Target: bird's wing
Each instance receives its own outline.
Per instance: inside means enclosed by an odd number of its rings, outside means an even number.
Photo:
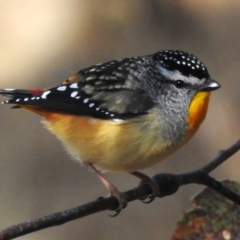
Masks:
[[[33,89],[31,90],[5,89],[0,90],[0,94],[11,98],[9,100],[2,102],[5,103],[27,105],[42,108],[52,111],[78,115],[83,115],[103,119],[121,119],[132,118],[147,113],[155,104],[147,93],[141,87],[141,81],[138,79],[142,77],[141,60],[136,58],[127,58],[129,59],[118,60],[92,66],[79,71],[78,73],[65,81],[59,86],[44,90]]]

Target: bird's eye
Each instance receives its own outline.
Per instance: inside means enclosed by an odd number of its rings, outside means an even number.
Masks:
[[[184,87],[185,83],[184,81],[180,80],[176,80],[174,83],[175,87],[180,88]]]

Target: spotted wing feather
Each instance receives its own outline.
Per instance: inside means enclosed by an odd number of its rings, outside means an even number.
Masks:
[[[111,119],[116,118],[123,119],[135,117],[144,114],[155,105],[151,99],[141,87],[137,78],[141,77],[141,67],[138,67],[137,59],[131,58],[96,65],[82,70],[62,83],[62,85],[44,91],[40,94],[34,94],[33,92],[24,90],[4,90],[0,91],[0,94],[10,97],[11,99],[3,103],[25,104],[42,108],[57,112],[61,112],[78,115],[84,115],[104,119]]]

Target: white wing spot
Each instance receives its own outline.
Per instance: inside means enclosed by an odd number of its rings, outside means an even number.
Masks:
[[[81,97],[82,96],[77,96],[76,99],[80,99]]]
[[[56,89],[59,91],[65,91],[67,87],[65,86],[61,86]]]
[[[96,68],[93,68],[89,70],[89,72],[93,72],[96,71]]]
[[[29,98],[24,98],[24,101],[28,101]]]
[[[71,93],[71,97],[73,98],[77,96],[78,92],[79,91],[75,91]]]
[[[41,97],[36,97],[37,100],[41,99],[39,98]]]
[[[186,63],[184,62],[181,63],[184,65],[186,65]]]
[[[52,91],[45,91],[47,92],[43,92],[43,94],[41,96],[42,99],[46,99],[48,94],[52,93],[50,92]]]
[[[95,104],[94,103],[90,103],[89,106],[91,109]]]
[[[15,101],[18,102],[22,99],[19,98]]]
[[[36,97],[32,97],[31,100],[34,100],[35,98]]]
[[[85,103],[87,103],[89,100],[89,98],[86,98],[82,101]]]
[[[77,89],[78,88],[78,84],[76,83],[74,83],[69,86],[70,88]]]
[[[97,107],[96,110],[97,111],[99,111],[101,109]]]

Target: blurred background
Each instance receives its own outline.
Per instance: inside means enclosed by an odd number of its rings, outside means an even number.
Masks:
[[[239,69],[240,57],[240,1],[230,0],[226,1],[210,0],[195,1],[189,0],[120,0],[67,0],[16,0],[8,1],[0,0],[0,88],[37,88],[54,86],[79,70],[93,64],[119,58],[149,54],[164,49],[178,49],[190,52],[199,57],[207,66],[212,77],[221,83],[222,88],[213,93],[207,118],[200,130],[191,142],[166,161],[146,170],[146,174],[152,175],[159,172],[170,172],[179,173],[196,169],[210,161],[219,150],[227,147],[240,137],[240,115],[239,106],[240,100]],[[24,110],[11,110],[8,105],[0,106],[0,213],[0,229],[27,220],[80,205],[107,194],[105,189],[94,174],[71,160],[59,142],[40,123],[40,117]],[[56,239],[60,240],[65,239],[73,240],[82,239],[112,239],[116,240],[125,239],[170,239],[176,224],[185,209],[191,208],[190,198],[202,189],[202,186],[192,185],[181,188],[175,195],[155,201],[147,206],[138,201],[133,202],[116,218],[109,217],[107,212],[100,213],[56,227],[34,233],[20,238],[25,240]],[[240,181],[239,166],[239,154],[237,154],[211,174],[218,179],[231,179]],[[126,174],[114,174],[108,173],[107,177],[122,190],[127,190],[136,186],[139,182],[134,178]]]

